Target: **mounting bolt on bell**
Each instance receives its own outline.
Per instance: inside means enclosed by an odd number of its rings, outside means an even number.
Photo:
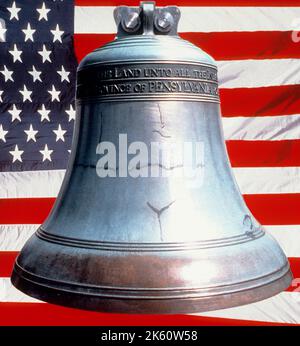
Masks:
[[[141,22],[139,14],[136,12],[127,12],[127,14],[123,17],[121,22],[123,29],[127,32],[132,33],[138,31],[141,25]]]
[[[158,31],[166,33],[169,32],[174,24],[174,18],[171,13],[163,11],[161,11],[157,13],[154,18],[154,23],[155,27]]]

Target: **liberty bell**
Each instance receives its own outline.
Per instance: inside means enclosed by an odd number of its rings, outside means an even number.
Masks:
[[[71,155],[63,183],[54,207],[46,220],[26,243],[16,261],[11,280],[18,289],[38,299],[61,305],[97,311],[135,313],[192,313],[226,308],[258,301],[277,294],[288,287],[292,278],[287,258],[277,243],[254,218],[245,204],[232,173],[225,146],[222,131],[216,62],[199,48],[179,37],[176,31],[181,11],[175,6],[159,8],[152,2],[142,2],[140,7],[119,6],[113,11],[118,30],[116,39],[86,56],[78,67],[76,99],[76,120]]]

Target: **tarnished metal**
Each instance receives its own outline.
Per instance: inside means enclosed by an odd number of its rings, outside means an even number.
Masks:
[[[206,311],[250,303],[272,296],[290,285],[291,275],[286,257],[277,243],[253,217],[244,202],[232,174],[226,151],[221,127],[216,64],[212,58],[200,49],[178,37],[177,26],[180,15],[177,7],[155,8],[154,4],[145,2],[138,8],[118,7],[114,14],[118,29],[117,39],[88,55],[78,67],[76,122],[71,158],[61,190],[49,217],[25,245],[16,261],[12,277],[13,284],[22,291],[39,299],[63,305],[102,311],[141,313],[174,313]],[[120,161],[114,166],[106,166],[104,170],[111,171],[118,176],[101,177],[96,173],[99,161],[99,143],[113,143],[117,148],[117,154],[121,155],[124,148],[120,143],[120,134],[126,134],[128,143],[141,142],[150,150],[151,143],[189,142],[202,144],[203,159],[197,166],[202,172],[201,181],[165,176],[154,177],[141,174],[137,177],[123,173]],[[181,162],[173,165],[159,164],[151,156],[150,163],[142,162],[137,169],[146,173],[154,167],[171,172],[183,167]]]

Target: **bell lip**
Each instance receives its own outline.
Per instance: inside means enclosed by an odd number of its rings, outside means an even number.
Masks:
[[[80,286],[75,290],[67,290],[60,287],[58,281],[56,287],[46,285],[24,277],[25,272],[22,268],[15,266],[11,278],[12,284],[18,289],[24,293],[37,299],[50,303],[73,308],[102,312],[134,314],[162,314],[195,313],[224,309],[248,304],[269,298],[279,293],[288,288],[293,278],[288,263],[286,272],[280,277],[270,282],[253,287],[247,287],[237,292],[236,288],[230,293],[230,289],[225,293],[196,297],[184,297],[179,295],[175,298],[166,296],[149,298],[138,297],[134,298],[118,295],[119,293],[117,288],[113,297],[91,294],[87,290]],[[189,291],[183,289],[182,291]]]

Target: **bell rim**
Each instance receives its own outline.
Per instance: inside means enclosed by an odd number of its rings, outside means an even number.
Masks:
[[[272,281],[258,286],[215,295],[207,294],[209,295],[198,297],[154,297],[146,299],[141,297],[130,298],[126,297],[96,295],[81,291],[71,291],[65,290],[60,287],[50,287],[26,278],[22,274],[23,270],[17,271],[15,265],[11,278],[11,282],[17,289],[30,296],[46,302],[72,308],[102,312],[114,313],[137,314],[163,314],[186,313],[198,313],[235,307],[257,302],[271,297],[278,294],[287,288],[290,284],[293,277],[288,264],[287,269],[282,276]]]
[[[194,289],[193,295],[186,296],[186,292],[190,292],[189,287],[181,288],[179,294],[171,296],[169,290],[159,290],[165,294],[161,296],[132,296],[120,294],[120,288],[109,288],[114,294],[97,294],[89,292],[89,288],[84,288],[84,285],[80,285],[76,288],[69,290],[61,287],[61,282],[57,281],[53,281],[57,286],[50,286],[33,279],[35,276],[26,277],[26,270],[19,266],[16,261],[11,278],[12,284],[19,290],[28,295],[37,299],[51,303],[73,308],[103,312],[135,314],[133,313],[150,314],[195,313],[229,308],[249,304],[269,298],[285,290],[290,284],[293,278],[288,261],[285,267],[270,275],[276,278],[257,285],[248,285],[242,289],[235,284],[227,286],[227,292],[213,294],[208,288],[206,295],[197,296],[197,291],[203,291],[203,288]],[[257,282],[265,277],[261,277],[250,281]],[[276,275],[279,272],[284,273],[280,276]],[[129,293],[134,290],[127,288]],[[245,281],[241,283],[245,285]]]

